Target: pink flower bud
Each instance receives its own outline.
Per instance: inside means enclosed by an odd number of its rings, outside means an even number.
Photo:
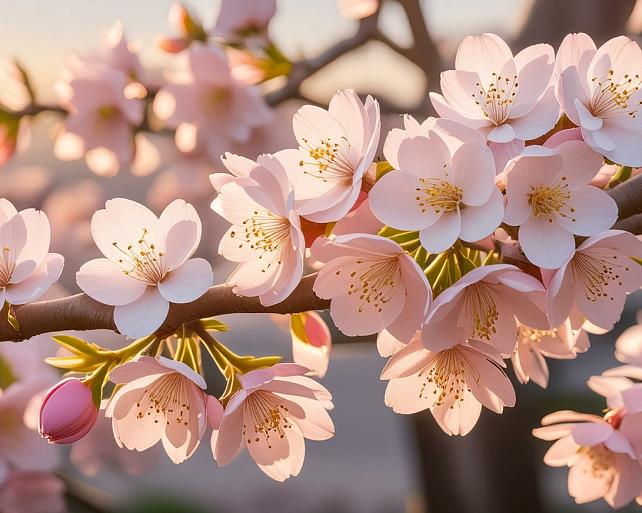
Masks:
[[[39,428],[41,436],[47,439],[50,443],[63,444],[73,443],[82,438],[91,430],[97,420],[98,410],[94,403],[90,388],[77,378],[70,378],[60,382],[50,389],[46,395],[41,406]]]

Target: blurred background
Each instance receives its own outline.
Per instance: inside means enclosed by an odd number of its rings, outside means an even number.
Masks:
[[[97,469],[76,453],[76,464],[62,465],[69,484],[68,507],[73,512],[242,513],[255,511],[289,513],[537,513],[606,512],[605,502],[576,507],[566,490],[566,469],[546,468],[541,459],[549,444],[534,439],[529,432],[545,414],[562,408],[599,412],[605,405],[584,386],[587,378],[617,364],[612,356],[615,337],[635,321],[635,312],[642,307],[642,294],[631,295],[621,322],[609,335],[591,337],[592,348],[574,361],[549,361],[551,372],[549,389],[516,384],[518,404],[500,417],[486,410],[475,430],[466,438],[447,437],[426,413],[406,418],[392,413],[383,403],[384,384],[378,380],[383,363],[371,340],[344,340],[338,334],[325,384],[335,395],[336,437],[322,444],[308,443],[306,463],[300,476],[278,485],[265,477],[245,454],[223,470],[213,462],[207,437],[193,458],[177,468],[163,455],[145,454],[129,468],[135,475],[126,474],[118,460]],[[493,31],[509,41],[515,53],[529,43],[547,42],[556,47],[567,32],[587,31],[598,45],[613,36],[626,33],[635,37],[642,29],[642,3],[631,0],[449,0],[384,1],[378,16],[379,36],[352,45],[357,47],[306,78],[297,93],[278,103],[273,127],[242,150],[249,156],[294,145],[289,119],[303,99],[324,104],[338,88],[354,88],[361,94],[375,94],[383,105],[385,129],[401,125],[400,113],[409,112],[422,119],[430,114],[427,91],[438,90],[439,71],[451,68],[457,46],[465,35]],[[217,241],[227,225],[207,208],[214,195],[206,178],[219,164],[198,157],[179,155],[169,135],[149,134],[150,151],[146,162],[123,169],[115,176],[97,176],[82,161],[64,162],[54,157],[52,141],[61,119],[57,113],[43,113],[33,120],[31,143],[0,170],[0,196],[12,200],[18,208],[37,207],[46,211],[52,223],[52,250],[64,253],[68,261],[59,287],[52,296],[77,292],[73,275],[81,263],[97,255],[89,231],[90,215],[110,197],[122,196],[146,203],[157,212],[177,197],[197,205],[206,229],[199,253],[213,261],[216,282],[224,282],[232,267],[216,256]],[[164,75],[179,65],[179,58],[162,52],[156,43],[158,35],[168,32],[167,15],[172,0],[65,0],[0,0],[0,58],[16,58],[29,73],[40,104],[56,104],[55,84],[70,52],[84,54],[100,45],[102,35],[119,19],[152,79],[161,84]],[[278,11],[269,28],[270,37],[291,61],[317,59],[340,41],[354,41],[365,22],[342,17],[334,0],[278,0]],[[221,340],[242,352],[257,354],[289,354],[289,336],[263,314],[225,317],[232,329]],[[191,0],[188,5],[209,27],[217,17],[218,0]],[[115,347],[123,341],[105,332],[83,336]],[[264,85],[267,93],[277,93],[284,84],[278,80]]]

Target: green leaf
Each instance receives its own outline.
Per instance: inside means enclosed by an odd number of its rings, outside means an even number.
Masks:
[[[79,338],[67,335],[57,335],[52,337],[54,341],[66,349],[75,354],[82,355],[97,356],[101,356],[101,348],[94,344]]]
[[[14,374],[8,361],[4,358],[0,357],[0,390],[4,390],[17,380]]]
[[[214,318],[207,318],[200,321],[204,329],[213,331],[224,332],[229,331],[229,327],[224,323]]]

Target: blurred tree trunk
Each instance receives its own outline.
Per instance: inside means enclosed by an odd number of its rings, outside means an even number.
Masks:
[[[411,420],[416,437],[420,478],[428,513],[540,513],[544,511],[541,503],[537,473],[538,465],[542,465],[539,454],[535,449],[536,442],[531,433],[532,428],[538,425],[542,413],[529,394],[525,392],[520,398],[519,408],[507,408],[501,416],[484,409],[476,427],[466,437],[449,437],[443,433],[428,411],[412,416]]]
[[[515,40],[515,48],[520,49],[527,45],[546,42],[557,48],[565,35],[571,32],[585,32],[591,36],[598,45],[614,36],[626,33],[626,23],[637,0],[535,0],[527,21],[521,33]]]

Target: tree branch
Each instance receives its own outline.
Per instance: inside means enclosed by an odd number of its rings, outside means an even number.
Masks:
[[[632,178],[608,191],[611,197],[615,200],[618,205],[619,211],[619,220],[623,220],[642,213],[642,174]]]
[[[113,318],[113,307],[96,302],[83,293],[59,299],[42,301],[14,307],[14,312],[21,330],[17,333],[5,319],[0,320],[0,341],[20,341],[45,333],[73,330],[82,330],[105,329],[117,331]],[[162,337],[167,336],[175,331],[183,323],[203,318],[235,313],[294,313],[312,310],[322,310],[329,307],[329,301],[318,298],[311,289],[317,274],[313,273],[304,277],[299,285],[286,300],[272,307],[263,307],[256,297],[244,297],[234,294],[231,287],[224,285],[212,286],[199,300],[186,304],[172,304],[166,322],[156,333]]]

